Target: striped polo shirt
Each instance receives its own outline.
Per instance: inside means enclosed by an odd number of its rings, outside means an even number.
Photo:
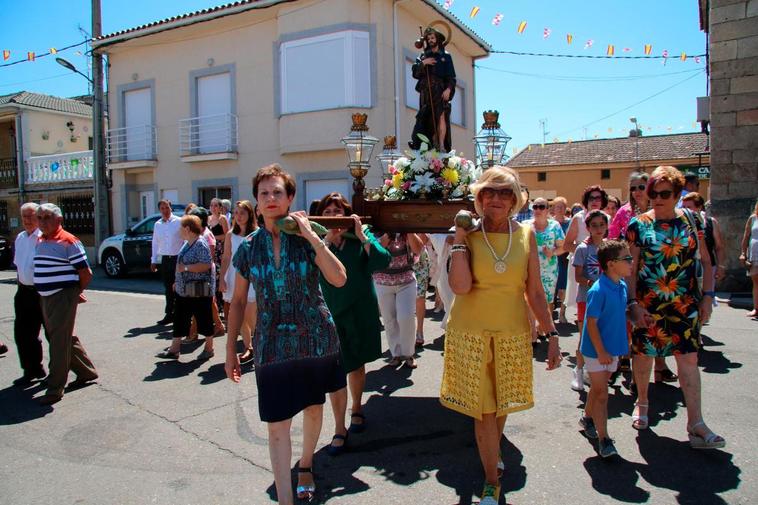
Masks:
[[[75,236],[59,227],[55,234],[49,237],[42,236],[37,243],[34,258],[34,285],[41,296],[50,296],[67,287],[79,285],[78,269],[89,268],[85,251],[81,241]]]

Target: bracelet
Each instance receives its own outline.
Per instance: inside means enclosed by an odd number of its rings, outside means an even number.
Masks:
[[[703,297],[708,296],[712,298],[716,297],[715,296],[715,291],[703,291]]]
[[[317,250],[322,248],[326,248],[328,247],[325,241],[320,240],[314,245],[313,246],[314,250]]]
[[[627,301],[627,307],[629,308],[633,305],[635,305],[639,303],[638,300],[634,299],[631,299]]]
[[[549,332],[548,333],[548,337],[558,337],[559,335],[560,334],[556,331],[554,330]]]
[[[451,254],[454,253],[466,253],[468,252],[467,249],[457,249],[455,250],[451,250]]]
[[[451,252],[464,252],[468,251],[468,246],[465,244],[455,244],[451,246]]]

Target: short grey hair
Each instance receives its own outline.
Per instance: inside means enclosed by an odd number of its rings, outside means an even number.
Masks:
[[[63,218],[62,212],[60,208],[56,205],[52,203],[44,203],[38,207],[36,212],[38,216],[44,212],[49,212],[53,214],[57,217]]]
[[[34,202],[28,202],[23,204],[20,208],[20,212],[22,213],[27,210],[31,210],[36,214],[37,211],[40,205]]]
[[[232,202],[228,199],[222,199],[221,202],[222,205],[227,212],[228,212],[231,210],[232,206]]]

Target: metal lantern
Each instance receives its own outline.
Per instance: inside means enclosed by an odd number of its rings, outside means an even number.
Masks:
[[[489,110],[483,113],[484,121],[480,131],[474,138],[479,157],[480,165],[485,169],[502,163],[509,158],[505,153],[506,145],[512,139],[501,128],[499,122],[499,111]]]
[[[371,155],[374,147],[378,139],[367,134],[369,128],[366,124],[367,114],[363,113],[354,113],[352,116],[352,125],[349,134],[340,140],[345,146],[348,157],[348,167],[351,174],[354,179],[353,186],[355,194],[362,195],[365,189],[365,183],[363,179],[367,173],[370,166]]]
[[[386,178],[389,174],[389,167],[394,164],[395,161],[401,157],[401,153],[397,149],[397,143],[395,135],[384,136],[384,146],[381,154],[376,156],[380,163],[382,168],[382,173]]]

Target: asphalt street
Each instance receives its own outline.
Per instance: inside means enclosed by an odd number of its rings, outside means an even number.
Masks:
[[[120,282],[97,277],[77,317],[77,332],[101,375],[98,384],[67,393],[62,401],[50,407],[39,407],[32,398],[44,392],[39,385],[23,390],[11,384],[20,373],[13,337],[14,272],[0,272],[0,338],[11,350],[0,358],[0,504],[272,504],[273,480],[268,457],[266,426],[258,420],[255,378],[249,368],[238,386],[224,377],[224,338],[216,339],[216,357],[204,363],[194,359],[202,346],[185,344],[180,362],[167,362],[153,357],[167,345],[171,329],[154,325],[162,315],[163,301],[159,282],[148,274]],[[651,386],[651,429],[640,433],[631,428],[632,396],[620,383],[610,391],[609,429],[621,456],[611,461],[601,460],[576,426],[584,396],[568,389],[577,337],[575,326],[561,326],[561,345],[567,358],[559,370],[546,372],[543,346],[534,353],[535,408],[509,417],[501,444],[506,465],[503,504],[619,503],[758,504],[758,455],[756,384],[758,322],[746,318],[745,311],[720,304],[705,331],[705,347],[700,355],[705,415],[708,424],[728,440],[726,450],[696,451],[688,447],[685,429],[686,414],[679,388],[670,384]],[[368,365],[366,400],[367,432],[349,437],[349,452],[334,458],[325,451],[335,427],[327,401],[321,438],[315,463],[318,504],[477,504],[483,481],[470,419],[445,409],[437,402],[443,359],[443,332],[439,326],[439,315],[429,311],[425,327],[427,343],[419,355],[417,370],[388,368],[384,359]],[[301,418],[293,422],[293,469],[300,449]]]

